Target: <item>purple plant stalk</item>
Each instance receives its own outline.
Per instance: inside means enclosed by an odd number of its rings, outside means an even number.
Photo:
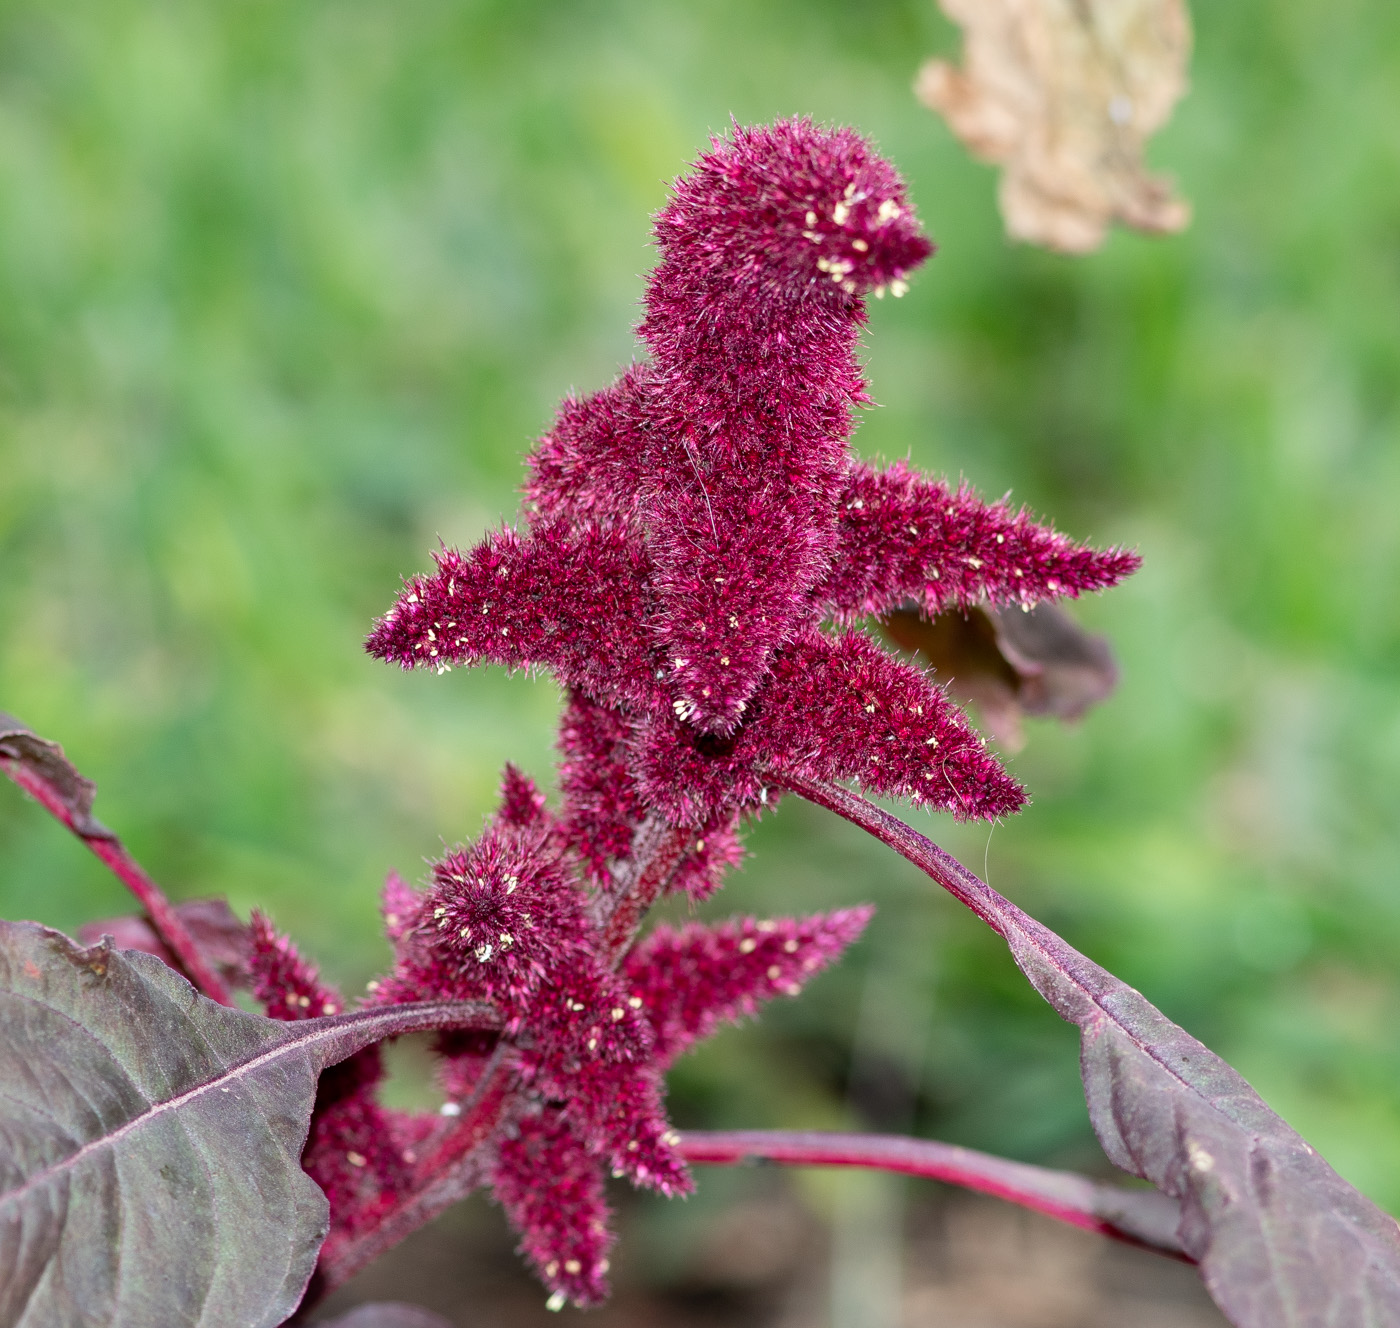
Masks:
[[[84,843],[131,892],[145,912],[156,935],[197,990],[223,1005],[233,1004],[228,989],[187,928],[162,890],[131,856],[117,836],[82,812],[37,762],[26,762],[0,753],[0,770]]]
[[[838,780],[964,817],[995,818],[1018,809],[1026,797],[934,680],[866,635],[865,618],[912,601],[928,613],[981,601],[1023,605],[1111,586],[1138,565],[1133,553],[1087,549],[1020,513],[895,465],[883,471],[849,453],[853,410],[868,401],[856,353],[868,295],[903,295],[910,272],[931,253],[897,174],[857,134],[800,121],[733,131],[681,178],[655,226],[660,262],[648,284],[640,333],[650,355],[598,394],[568,401],[531,458],[522,526],[501,528],[469,552],[440,551],[435,573],[414,577],[369,637],[370,653],[408,668],[493,662],[551,672],[567,691],[559,733],[561,803],[553,810],[527,777],[508,767],[498,809],[478,839],[446,853],[421,892],[391,876],[383,909],[395,965],[370,987],[370,1006],[445,999],[479,1002],[499,1012],[500,1033],[447,1033],[437,1043],[446,1116],[400,1120],[376,1106],[377,1051],[351,1062],[316,1113],[305,1163],[331,1197],[332,1229],[321,1256],[318,1288],[327,1289],[476,1185],[489,1184],[556,1306],[602,1300],[613,1235],[604,1184],[609,1174],[669,1195],[691,1189],[685,1146],[664,1115],[664,1074],[678,1054],[776,996],[793,996],[861,934],[871,911],[861,906],[824,915],[641,930],[646,911],[667,892],[706,899],[741,856],[738,827],[791,791],[839,789]],[[267,1011],[281,1018],[340,1001],[281,937],[259,920],[254,970]],[[1029,1184],[1019,1198],[1041,1208],[1051,1201]],[[356,1142],[372,1132],[384,1147],[376,1154]]]
[[[1154,1189],[1133,1190],[936,1141],[866,1134],[759,1130],[753,1131],[685,1131],[679,1147],[690,1162],[714,1165],[739,1165],[761,1160],[793,1166],[837,1166],[881,1170],[935,1180],[997,1197],[1068,1224],[1189,1262],[1176,1235],[1181,1206]]]

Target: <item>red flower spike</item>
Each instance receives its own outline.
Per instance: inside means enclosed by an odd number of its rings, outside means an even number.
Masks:
[[[381,897],[381,911],[386,937],[395,947],[416,923],[424,897],[421,893],[411,888],[396,871],[387,874]]]
[[[1087,550],[1013,512],[895,467],[884,473],[852,461],[847,451],[851,409],[867,400],[855,353],[865,291],[902,280],[929,252],[896,174],[859,136],[798,121],[736,132],[696,163],[656,221],[661,261],[649,282],[641,332],[653,355],[600,394],[566,402],[552,431],[535,450],[527,492],[528,538],[504,530],[469,554],[441,553],[437,575],[414,581],[371,638],[371,650],[404,665],[485,661],[550,669],[575,695],[565,722],[563,833],[599,886],[630,851],[632,832],[651,810],[698,831],[762,804],[767,779],[789,771],[862,783],[961,815],[994,817],[1018,808],[1024,797],[938,693],[871,644],[820,641],[813,630],[825,618],[848,620],[914,598],[930,608],[985,599],[1024,602],[1108,586],[1137,565],[1133,554]],[[716,872],[690,862],[677,878],[701,895]]]
[[[755,702],[754,713],[733,741],[723,742],[697,735],[680,724],[653,723],[639,733],[632,760],[644,798],[678,824],[699,826],[728,808],[757,808],[770,798],[769,781],[784,770],[823,780],[857,779],[874,793],[900,796],[965,817],[997,817],[1019,809],[1025,794],[986,749],[981,738],[925,672],[895,660],[861,633],[845,632],[834,639],[811,631],[774,658],[772,678]]]
[[[629,956],[623,971],[635,997],[640,999],[655,1031],[655,1057],[666,1067],[693,1044],[713,1034],[721,1024],[755,1014],[761,1003],[778,995],[795,996],[809,979],[829,965],[861,934],[874,911],[873,906],[862,906],[802,919],[739,919],[712,926],[691,923],[678,930],[660,925]]]
[[[604,1065],[578,1081],[592,1110],[586,1114],[577,1098],[567,1110],[587,1134],[591,1147],[605,1158],[615,1177],[625,1177],[637,1186],[649,1188],[669,1198],[692,1193],[694,1186],[689,1169],[674,1147],[680,1140],[667,1121],[662,1103],[663,1095],[659,1068]]]
[[[658,218],[655,235],[663,258],[649,283],[641,335],[651,344],[653,364],[632,369],[611,388],[583,401],[570,400],[534,455],[527,498],[544,520],[636,522],[646,547],[659,608],[651,627],[680,718],[710,732],[731,733],[763,676],[769,654],[813,613],[808,594],[825,573],[836,546],[836,506],[853,408],[867,400],[855,353],[865,291],[901,279],[930,253],[896,173],[855,133],[821,131],[805,120],[740,131],[702,158]]]
[[[526,538],[509,529],[496,532],[465,556],[452,549],[436,553],[437,573],[411,580],[390,612],[376,624],[367,644],[370,654],[405,667],[493,663],[514,667],[548,667],[567,684],[619,703],[656,707],[666,702],[638,629],[646,611],[641,557],[620,528],[598,529],[572,534],[560,526],[549,526]]]
[[[496,818],[503,825],[519,829],[525,829],[548,825],[550,819],[546,810],[546,798],[531,779],[512,764],[508,762],[503,773],[500,803]]]
[[[650,278],[641,333],[654,354],[657,401],[649,460],[657,479],[642,486],[648,546],[660,605],[658,640],[681,718],[708,732],[731,733],[761,681],[769,654],[812,614],[807,595],[825,573],[836,546],[835,504],[854,408],[867,400],[855,350],[867,290],[901,279],[930,253],[895,171],[852,131],[821,132],[808,121],[789,121],[768,128],[740,129],[701,158],[656,219],[656,238],[663,260]]]
[[[435,997],[496,1001],[508,1020],[507,1032],[518,1031],[525,1002],[560,965],[578,961],[587,954],[590,930],[584,915],[585,897],[565,872],[542,824],[525,831],[494,823],[475,844],[454,850],[433,868],[433,882],[420,909],[417,935],[401,957],[394,988]]]
[[[249,925],[250,940],[248,960],[254,995],[271,1019],[296,1020],[340,1013],[346,1006],[336,989],[321,982],[316,966],[302,958],[288,937],[278,933],[268,917],[259,910],[253,910]]]
[[[986,600],[999,604],[1024,604],[1107,589],[1138,568],[1139,555],[1118,549],[1098,551],[1076,543],[1002,503],[986,504],[965,486],[953,493],[945,483],[932,481],[900,462],[884,471],[857,462],[848,471],[840,504],[840,547],[831,572],[817,594],[826,609],[844,620],[885,613],[913,599],[929,616],[953,605],[964,607]]]
[[[557,1109],[548,1107],[520,1118],[499,1145],[492,1178],[494,1192],[521,1238],[520,1250],[553,1293],[549,1308],[560,1309],[566,1299],[582,1307],[599,1304],[607,1297],[608,1253],[614,1241],[602,1170]]]

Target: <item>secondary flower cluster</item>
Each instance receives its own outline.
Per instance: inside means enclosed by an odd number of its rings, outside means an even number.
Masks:
[[[488,1143],[492,1188],[522,1237],[522,1248],[559,1303],[598,1303],[606,1294],[607,1254],[613,1239],[604,1183],[609,1173],[669,1195],[687,1192],[692,1185],[662,1105],[662,1073],[683,1050],[776,995],[793,995],[862,932],[871,910],[858,907],[813,917],[655,929],[614,966],[607,951],[607,894],[584,888],[584,856],[567,828],[522,775],[508,767],[499,810],[476,842],[446,854],[421,894],[392,876],[386,889],[384,921],[397,958],[392,972],[372,985],[375,1004],[444,997],[490,1002],[498,1010],[509,1049],[507,1108]],[[418,1162],[439,1122],[386,1111],[373,1098],[383,1070],[375,1048],[324,1075],[303,1164],[330,1199],[333,1239],[363,1231],[432,1179]],[[267,922],[255,916],[250,960],[255,992],[273,1018],[302,1018],[342,1008],[338,996]],[[498,1045],[494,1037],[446,1035],[440,1042],[441,1078],[454,1113],[481,1088]]]
[[[489,1002],[500,1014],[501,1034],[446,1035],[439,1044],[443,1084],[467,1131],[489,1100],[499,1103],[476,1153],[553,1300],[590,1304],[603,1297],[611,1235],[604,1186],[608,1172],[671,1195],[691,1186],[662,1106],[664,1069],[691,1044],[777,994],[794,994],[862,931],[866,908],[803,919],[655,929],[635,941],[640,914],[665,888],[704,899],[739,856],[738,820],[769,805],[786,778],[846,780],[962,816],[995,817],[1018,809],[1025,796],[930,675],[890,654],[858,628],[864,618],[912,603],[926,613],[982,602],[1025,605],[1109,586],[1137,566],[1131,553],[1091,551],[1016,512],[898,465],[881,470],[850,455],[851,410],[868,400],[855,353],[868,293],[903,295],[907,274],[931,252],[896,174],[858,135],[793,120],[720,140],[676,186],[655,227],[661,261],[650,280],[640,332],[651,354],[599,394],[568,401],[531,458],[522,527],[500,529],[469,552],[441,551],[434,574],[414,577],[369,638],[371,653],[409,668],[489,662],[550,671],[564,687],[557,810],[524,776],[508,768],[499,809],[478,840],[445,855],[422,894],[391,877],[384,903],[395,968],[373,987],[377,1003],[445,996]],[[423,1186],[443,1125],[386,1114],[373,1101],[378,1053],[361,1054],[318,1109],[306,1165],[331,1196],[333,1233],[358,1230]],[[296,1018],[340,1002],[261,921],[252,966],[269,1014]]]

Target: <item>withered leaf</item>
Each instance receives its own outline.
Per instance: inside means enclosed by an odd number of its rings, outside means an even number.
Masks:
[[[329,1225],[326,1198],[299,1166],[320,1070],[389,1035],[489,1021],[493,1012],[461,1002],[422,1003],[281,1023],[209,1001],[156,957],[102,945],[86,948],[39,924],[0,922],[0,1268],[0,1323],[10,1328],[49,1328],[53,1325],[272,1328],[296,1308]]]
[[[1008,750],[1017,751],[1024,745],[1022,716],[1048,716],[1071,722],[1113,693],[1119,675],[1107,640],[1087,633],[1064,609],[1046,601],[1027,609],[981,605],[965,611],[952,608],[929,620],[912,608],[897,610],[881,619],[881,627],[896,644],[923,657],[958,700],[975,704],[988,731]]]
[[[963,68],[935,59],[922,66],[914,88],[919,99],[942,115],[972,154],[1003,167],[999,201],[1009,236],[1066,253],[1087,253],[1101,245],[1109,222],[1116,220],[1147,232],[1175,232],[1188,224],[1190,206],[1174,195],[1170,183],[1147,172],[1143,159],[1146,140],[1164,124],[1184,91],[1192,36],[1185,0],[939,0],[944,11],[964,32]]]

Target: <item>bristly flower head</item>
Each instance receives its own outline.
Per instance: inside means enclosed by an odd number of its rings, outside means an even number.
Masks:
[[[568,834],[523,774],[508,769],[498,810],[476,842],[450,851],[434,866],[429,889],[418,894],[392,876],[385,892],[386,929],[398,955],[394,973],[370,986],[376,1003],[446,997],[490,1000],[498,1009],[510,1048],[511,1103],[493,1141],[492,1188],[521,1237],[521,1247],[552,1293],[552,1303],[594,1304],[604,1296],[611,1231],[604,1181],[610,1173],[670,1196],[690,1191],[691,1181],[663,1107],[663,1073],[682,1051],[775,996],[793,996],[859,936],[872,910],[864,906],[809,918],[659,928],[621,955],[611,955],[604,940],[608,885],[586,893],[584,880],[613,868],[613,856],[592,865],[570,845]],[[258,981],[292,991],[289,1010],[301,1011],[300,991],[328,992],[286,940],[264,926],[259,933]],[[362,1140],[364,1123],[381,1118],[332,1105],[312,1136],[325,1139],[319,1174],[338,1193],[354,1193],[333,1168],[352,1146],[359,1157],[376,1156]],[[456,1100],[473,1092],[492,1046],[453,1033],[439,1042],[443,1085]],[[519,938],[484,955],[482,938],[505,931]],[[403,1132],[388,1121],[385,1146],[402,1154]],[[389,1170],[378,1192],[391,1192],[401,1179]],[[721,833],[716,851],[732,843]]]
[[[566,875],[542,828],[520,830],[498,823],[471,847],[452,851],[433,868],[433,883],[420,908],[418,928],[431,935],[434,960],[446,970],[433,983],[443,995],[452,990],[467,998],[479,996],[513,1005],[534,992],[547,974],[572,960],[585,949],[584,895]]]
[[[655,228],[661,260],[649,283],[641,331],[652,357],[591,398],[568,401],[532,459],[524,531],[500,530],[467,555],[444,550],[435,576],[414,578],[369,639],[371,652],[407,667],[482,662],[549,669],[576,694],[612,716],[626,787],[594,788],[587,800],[603,819],[589,832],[576,804],[565,815],[595,869],[634,818],[624,802],[700,829],[757,806],[783,772],[846,780],[966,816],[995,817],[1017,809],[1025,797],[938,687],[868,641],[823,630],[913,600],[928,612],[981,599],[1023,605],[1110,586],[1137,566],[1134,554],[1088,550],[1014,512],[896,466],[883,472],[850,456],[851,410],[867,400],[855,350],[868,290],[902,292],[905,277],[930,252],[897,174],[856,134],[793,120],[721,140],[676,187]]]
[[[652,281],[644,334],[652,337],[675,317],[693,312],[692,297],[676,298],[675,289],[699,285],[718,303],[734,292],[751,307],[823,299],[844,310],[850,296],[901,281],[933,251],[907,200],[903,180],[863,137],[849,129],[822,131],[802,119],[767,126],[736,128],[730,140],[718,142],[676,186],[672,197],[656,218],[655,236],[663,261]],[[675,333],[695,332],[693,321],[687,330],[676,324]]]

